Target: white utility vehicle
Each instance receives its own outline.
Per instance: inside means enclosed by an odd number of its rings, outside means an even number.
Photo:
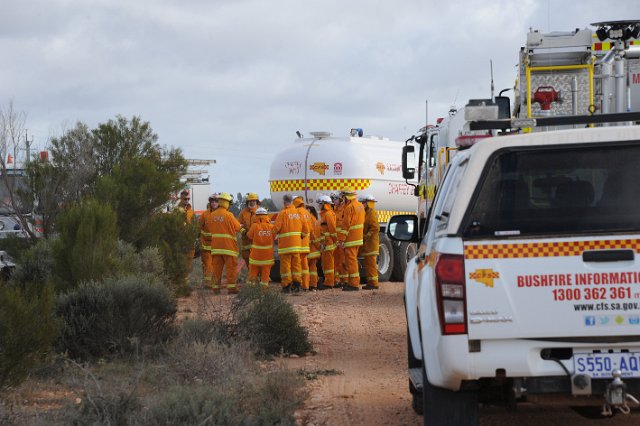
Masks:
[[[408,329],[409,380],[415,410],[424,414],[424,425],[473,425],[478,423],[478,402],[501,402],[511,406],[527,395],[591,397],[606,416],[617,410],[627,414],[640,388],[640,198],[637,183],[640,178],[640,135],[640,111],[584,115],[540,115],[500,119],[495,105],[493,117],[481,116],[491,108],[475,103],[482,113],[464,126],[470,131],[487,130],[493,134],[459,150],[451,157],[423,221],[416,215],[394,216],[386,228],[392,239],[420,242],[417,256],[410,261],[405,276],[405,300]],[[621,21],[601,26],[613,32],[629,26],[638,34],[640,25]],[[424,185],[423,167],[431,167],[430,150],[421,150],[427,158],[419,162],[420,185]],[[405,150],[404,171],[406,177],[413,175]]]

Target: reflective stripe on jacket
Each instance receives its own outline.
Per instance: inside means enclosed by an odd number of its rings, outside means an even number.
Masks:
[[[241,230],[241,225],[234,216],[234,215],[225,208],[221,206],[211,213],[211,251],[212,255],[219,255],[238,256],[237,232]]]
[[[256,265],[260,266],[265,265],[274,265],[273,244],[275,237],[274,226],[270,223],[270,219],[266,216],[263,217],[257,216],[246,235],[251,242],[251,248],[249,260],[249,265]]]
[[[343,241],[345,247],[361,246],[363,243],[363,235],[365,214],[364,207],[359,201],[350,199],[344,210],[343,229],[342,233],[338,233],[338,240]]]
[[[279,212],[276,219],[275,230],[278,241],[278,254],[299,253],[303,251],[302,240],[302,234],[309,234],[307,222],[303,220],[300,214],[293,205],[289,205]]]
[[[255,211],[257,210],[257,206],[252,209],[248,207],[243,208],[238,215],[238,220],[243,227],[247,230],[250,229],[251,224],[255,221],[256,216],[255,215]],[[251,241],[246,234],[242,236],[242,245],[241,250],[249,250],[251,245]]]
[[[363,232],[364,230],[363,237],[364,242],[360,252],[360,256],[367,256],[378,255],[379,251],[379,236],[380,228],[375,209],[370,209],[366,211]]]

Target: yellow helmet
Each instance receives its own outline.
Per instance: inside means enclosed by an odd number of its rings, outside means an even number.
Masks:
[[[356,192],[354,188],[352,187],[346,187],[342,189],[341,193],[342,195],[351,196],[351,195],[355,196],[356,194]]]
[[[229,201],[227,202],[232,202],[233,198],[231,195],[225,192],[221,192],[218,196],[219,199]]]
[[[299,206],[304,204],[304,198],[300,195],[298,195],[293,197],[293,203],[295,207],[299,207]]]
[[[259,201],[259,199],[258,194],[254,193],[247,193],[246,196],[246,201],[253,201],[251,200]]]

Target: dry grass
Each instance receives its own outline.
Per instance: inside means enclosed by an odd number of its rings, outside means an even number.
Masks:
[[[179,332],[176,338],[158,350],[130,355],[130,358],[81,364],[62,357],[54,357],[18,387],[7,389],[0,397],[0,424],[37,426],[44,425],[112,425],[273,424],[293,424],[293,412],[305,400],[304,377],[294,371],[290,371],[278,360],[256,360],[254,347],[243,341],[224,341],[228,336],[223,325],[232,318],[232,296],[213,296],[210,290],[202,288],[200,263],[194,261],[192,279],[193,291],[188,303],[184,300],[179,302]]]

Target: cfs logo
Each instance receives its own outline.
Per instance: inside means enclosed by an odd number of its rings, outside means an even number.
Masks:
[[[329,165],[323,162],[315,162],[309,166],[309,169],[319,174],[324,176],[326,172],[329,168]]]
[[[270,237],[271,235],[271,231],[269,230],[262,230],[258,231],[258,236],[261,237]]]

